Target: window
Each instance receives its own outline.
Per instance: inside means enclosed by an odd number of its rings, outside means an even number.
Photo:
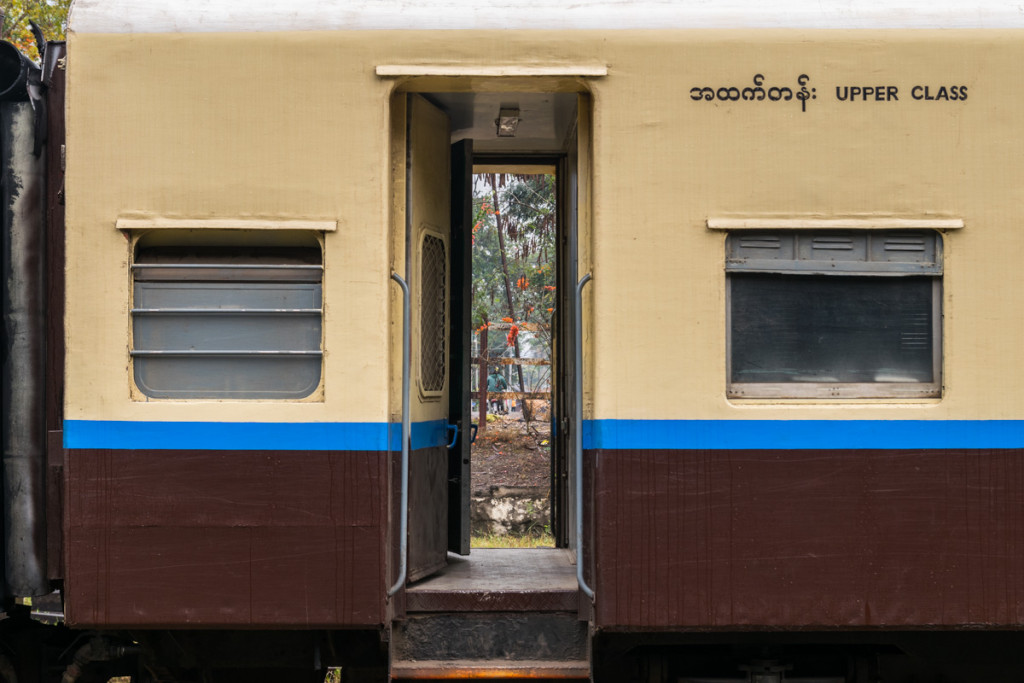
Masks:
[[[185,245],[160,235],[146,235],[138,242],[133,266],[132,355],[136,387],[148,398],[300,399],[310,395],[319,387],[322,359],[322,259],[319,241],[311,235],[234,234],[217,240],[216,234],[204,235],[203,244]]]
[[[421,245],[420,280],[420,382],[424,396],[438,396],[443,391],[447,374],[447,275],[447,251],[444,239],[429,233],[424,233]]]
[[[824,398],[917,398],[941,395],[941,241],[936,233],[880,231],[854,233],[834,232],[781,231],[769,233],[732,234],[727,238],[728,326],[728,396],[733,397]]]

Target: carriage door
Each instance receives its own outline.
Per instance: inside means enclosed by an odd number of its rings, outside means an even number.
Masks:
[[[471,532],[470,517],[471,495],[471,406],[470,402],[471,382],[471,358],[472,248],[472,204],[473,148],[471,139],[465,139],[451,146],[451,255],[452,270],[450,286],[450,377],[449,420],[458,427],[453,447],[449,450],[448,491],[448,551],[463,555],[470,554]]]
[[[413,428],[409,475],[408,550],[409,582],[422,578],[445,566],[448,548],[468,554],[469,535],[468,504],[469,438],[462,426],[468,424],[468,405],[460,385],[468,380],[467,358],[463,352],[465,332],[462,290],[468,287],[469,273],[463,270],[459,256],[465,249],[461,230],[452,230],[452,160],[448,115],[420,95],[407,96],[407,183],[405,256],[411,266],[410,279],[412,311],[412,358],[411,407]]]

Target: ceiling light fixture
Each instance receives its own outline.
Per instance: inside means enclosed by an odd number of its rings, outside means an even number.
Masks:
[[[520,112],[518,108],[507,107],[502,107],[499,112],[499,116],[495,121],[497,137],[515,137],[520,120],[519,116]]]

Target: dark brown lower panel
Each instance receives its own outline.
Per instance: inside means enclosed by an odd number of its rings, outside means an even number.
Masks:
[[[384,556],[387,492],[387,454],[374,452],[297,452],[69,450],[65,467],[66,617],[71,626],[216,627],[299,627],[372,625],[384,622]]]
[[[410,457],[410,477],[408,527],[408,582],[413,582],[430,575],[445,566],[447,556],[448,508],[448,452],[446,446],[415,450]]]
[[[972,451],[723,451],[605,450],[586,454],[594,480],[593,525],[597,625],[605,628],[716,629],[801,628],[902,628],[976,626],[1018,628],[1024,624],[1024,450]]]

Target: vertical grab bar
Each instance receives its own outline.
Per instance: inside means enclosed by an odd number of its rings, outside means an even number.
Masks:
[[[574,328],[574,340],[575,344],[574,355],[575,404],[574,409],[575,449],[575,478],[576,501],[575,530],[577,559],[576,563],[577,579],[580,589],[593,601],[594,592],[584,579],[583,532],[583,470],[582,441],[583,437],[582,418],[582,292],[585,285],[592,279],[592,275],[588,273],[577,283],[575,295]]]
[[[400,521],[399,576],[386,595],[390,598],[403,587],[407,576],[409,461],[409,454],[411,431],[410,400],[411,312],[409,285],[405,280],[396,273],[391,273],[391,279],[398,283],[403,292],[402,380],[402,431],[401,462]]]

